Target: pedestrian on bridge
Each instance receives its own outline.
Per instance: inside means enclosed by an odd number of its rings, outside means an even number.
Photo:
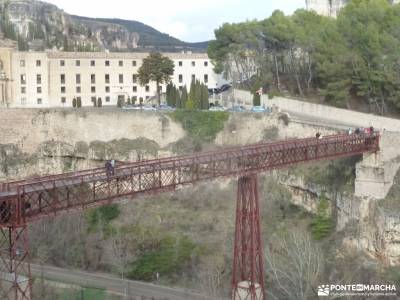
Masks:
[[[108,159],[105,164],[106,173],[107,177],[110,177],[111,176],[113,172],[112,169],[113,169],[111,163],[110,159],[109,161]]]
[[[113,158],[110,162],[111,166],[111,171],[112,175],[115,175],[115,166],[116,164],[114,159]]]

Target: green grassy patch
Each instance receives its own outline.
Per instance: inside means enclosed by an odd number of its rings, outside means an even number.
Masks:
[[[98,208],[91,209],[86,212],[86,220],[88,224],[88,228],[89,232],[93,232],[100,228],[107,234],[112,232],[111,221],[115,219],[119,216],[120,212],[120,207],[116,204],[112,204],[110,205],[102,206]]]
[[[211,112],[207,111],[185,110],[177,110],[171,114],[171,115],[174,120],[180,122],[182,126],[189,136],[197,141],[209,143],[213,141],[217,135],[224,127],[225,122],[228,120],[229,116],[228,112]]]
[[[60,294],[59,299],[62,300],[75,300],[73,299],[80,300],[82,299],[87,300],[108,300],[110,299],[110,295],[108,295],[104,289],[90,288],[84,288],[81,290],[65,290]],[[118,298],[113,298],[116,299]]]

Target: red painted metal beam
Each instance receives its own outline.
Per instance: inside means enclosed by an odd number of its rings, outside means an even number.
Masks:
[[[6,295],[0,295],[5,299],[30,299],[32,281],[29,266],[29,251],[26,227],[27,223],[49,215],[55,215],[75,209],[84,209],[88,207],[111,203],[126,196],[175,190],[176,186],[195,183],[202,180],[210,180],[220,177],[229,177],[240,176],[239,189],[242,196],[237,198],[241,206],[239,217],[243,219],[237,229],[241,233],[235,248],[237,255],[246,256],[242,262],[236,258],[234,270],[240,269],[233,281],[233,299],[239,299],[238,288],[241,282],[249,282],[248,291],[251,299],[265,299],[265,290],[262,278],[262,249],[259,226],[258,194],[255,174],[270,170],[307,162],[345,157],[379,150],[379,133],[366,134],[340,135],[327,136],[321,139],[312,138],[287,140],[282,142],[262,143],[240,147],[234,147],[218,151],[131,163],[116,167],[114,175],[108,177],[105,168],[101,168],[55,175],[46,176],[0,184],[0,263],[0,284],[9,282],[11,286]],[[252,253],[248,253],[245,247],[249,237],[252,244]],[[253,210],[251,218],[247,218],[249,204]],[[249,267],[252,271],[247,273]]]
[[[107,177],[105,168],[99,168],[88,170],[13,182],[3,184],[0,193],[0,226],[13,226],[27,223],[47,215],[53,215],[73,209],[83,209],[89,206],[98,205],[112,202],[122,197],[146,193],[161,192],[167,190],[173,190],[177,185],[191,184],[204,180],[210,180],[220,177],[241,176],[313,161],[331,159],[365,153],[379,151],[379,134],[373,134],[334,135],[319,139],[313,138],[288,140],[283,142],[262,143],[241,147],[234,147],[223,150],[184,156],[158,159],[123,165],[116,168],[114,176]]]

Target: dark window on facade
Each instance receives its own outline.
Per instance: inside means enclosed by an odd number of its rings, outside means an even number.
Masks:
[[[110,92],[110,87],[108,86],[105,87],[105,92],[108,93]]]
[[[132,61],[132,66],[135,67],[137,66],[137,62],[135,61],[136,60]]]
[[[95,76],[95,74],[91,74],[91,82],[93,85],[96,81]]]
[[[123,65],[123,61],[121,59],[119,62],[119,66],[122,67]]]
[[[194,68],[195,66],[195,61],[192,61],[191,64]]]
[[[91,93],[95,93],[96,91],[96,87],[95,86],[91,86]]]
[[[81,93],[81,88],[82,87],[78,86],[76,88],[76,93]]]
[[[79,84],[81,83],[81,75],[80,74],[76,74],[76,83]]]
[[[149,85],[146,85],[145,87],[145,91],[148,92],[150,91],[150,89]]]
[[[105,66],[110,66],[110,61],[108,60],[105,61]]]
[[[195,81],[196,79],[196,78],[195,74],[192,74],[192,81]]]
[[[42,83],[41,74],[37,74],[36,79],[37,84],[41,84]]]
[[[110,96],[106,96],[105,98],[106,102],[110,102]]]
[[[20,80],[21,84],[26,84],[26,75],[25,74],[21,74],[20,76]]]
[[[65,93],[66,92],[66,88],[67,87],[63,86],[61,88],[61,93]]]
[[[40,93],[42,93],[42,88],[41,87],[37,87],[37,91],[38,95]]]
[[[137,101],[137,96],[132,96],[132,101],[135,102]]]
[[[61,97],[61,103],[64,104],[66,103],[66,97]]]
[[[60,66],[63,67],[65,66],[65,60],[60,60]]]
[[[21,94],[26,94],[26,87],[21,87]]]
[[[90,64],[91,66],[95,66],[95,60],[91,60]]]
[[[204,77],[204,83],[208,83],[208,74],[205,74]]]
[[[119,83],[122,84],[123,82],[123,74],[119,74]]]
[[[105,83],[110,83],[110,75],[109,74],[105,74]]]
[[[204,61],[204,66],[207,67],[208,65],[208,61]]]
[[[137,75],[135,74],[133,75],[132,76],[132,81],[133,83],[137,83]]]
[[[91,102],[94,103],[96,103],[96,97],[94,96],[91,97]]]
[[[41,60],[36,60],[36,66],[39,67],[41,66]]]
[[[183,81],[183,75],[181,74],[179,74],[179,83],[182,83]]]
[[[25,67],[26,63],[25,65],[25,60],[20,60],[20,67]]]
[[[37,98],[37,104],[40,104],[38,105],[42,104],[42,99],[41,98]]]
[[[179,66],[183,66],[183,61],[180,61],[178,62]]]
[[[65,74],[61,74],[60,76],[60,80],[61,84],[65,84]]]
[[[133,86],[133,92],[135,92],[136,94],[137,90],[137,86]]]
[[[80,66],[80,60],[76,60],[75,63],[76,66]]]

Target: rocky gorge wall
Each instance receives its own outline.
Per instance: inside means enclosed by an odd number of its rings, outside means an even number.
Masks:
[[[0,109],[0,181],[22,178],[37,175],[52,174],[104,165],[104,160],[112,158],[121,161],[130,161],[175,155],[175,146],[187,137],[187,133],[179,122],[175,121],[169,113],[126,111],[118,109],[88,109],[77,110]],[[325,195],[330,199],[331,209],[336,215],[336,230],[345,234],[344,245],[362,250],[377,258],[384,258],[385,262],[395,265],[400,265],[400,209],[388,209],[380,207],[380,202],[385,198],[393,184],[393,178],[399,166],[398,151],[400,144],[399,134],[386,132],[382,138],[382,151],[377,154],[368,154],[357,166],[357,176],[355,184],[355,196],[352,192],[329,194]],[[289,120],[288,123],[278,115],[245,114],[231,114],[222,131],[218,133],[212,147],[221,147],[254,143],[259,141],[314,136],[317,131],[324,135],[336,133],[337,129],[326,124],[322,124]],[[280,171],[271,173],[285,186],[291,191],[293,203],[312,213],[316,212],[321,195],[325,192],[324,187],[308,183],[300,173]],[[375,178],[385,179],[380,181]]]

